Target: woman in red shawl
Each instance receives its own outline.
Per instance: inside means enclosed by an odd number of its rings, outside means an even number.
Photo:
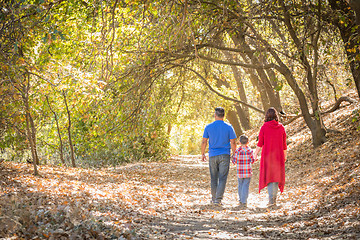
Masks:
[[[275,108],[269,108],[266,113],[264,123],[260,130],[259,135],[259,140],[254,155],[256,159],[258,154],[261,151],[260,171],[259,182],[259,192],[267,186],[269,195],[269,206],[273,206],[276,205],[276,199],[278,187],[282,193],[284,188],[285,182],[285,164],[287,152],[286,137],[286,133],[283,125],[277,121],[279,121],[277,112]]]

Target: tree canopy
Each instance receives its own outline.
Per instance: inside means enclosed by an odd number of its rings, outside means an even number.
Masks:
[[[204,125],[212,120],[213,107],[221,105],[227,109],[226,118],[234,127],[238,135],[260,124],[265,110],[272,106],[282,113],[282,121],[285,125],[298,117],[303,117],[312,135],[313,146],[319,146],[326,141],[327,127],[321,118],[327,110],[323,102],[333,99],[334,104],[354,100],[340,97],[350,89],[355,89],[360,97],[358,28],[359,22],[355,13],[359,11],[354,1],[250,1],[220,1],[184,0],[130,1],[126,0],[88,1],[39,0],[3,1],[0,6],[0,109],[0,146],[3,157],[15,160],[31,159],[36,172],[37,164],[49,162],[59,164],[97,166],[118,164],[122,162],[141,160],[160,160],[166,158],[170,152],[185,154],[199,152],[199,141]]]

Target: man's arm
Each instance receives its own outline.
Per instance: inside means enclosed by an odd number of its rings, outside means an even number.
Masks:
[[[287,150],[284,150],[284,157],[286,163],[287,157]]]
[[[232,152],[231,156],[233,156],[235,154],[236,148],[236,139],[230,139],[231,148]]]
[[[207,146],[208,138],[203,138],[201,146],[201,149],[202,161],[206,161],[205,151]]]

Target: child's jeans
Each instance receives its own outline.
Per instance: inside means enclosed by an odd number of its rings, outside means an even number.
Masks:
[[[239,202],[245,204],[247,203],[247,200],[249,192],[249,188],[251,177],[247,178],[238,178],[238,188]]]

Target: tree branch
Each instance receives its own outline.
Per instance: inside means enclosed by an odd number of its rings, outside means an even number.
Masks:
[[[264,65],[249,64],[238,62],[229,61],[221,60],[209,57],[198,53],[196,54],[176,53],[168,51],[153,51],[149,50],[145,51],[125,51],[125,50],[122,52],[127,53],[147,53],[162,54],[178,58],[198,58],[209,61],[214,62],[219,64],[228,65],[238,66],[246,68],[257,69],[267,69],[280,67],[273,63]]]
[[[333,106],[333,107],[326,111],[319,113],[322,115],[330,113],[335,111],[340,108],[340,104],[345,101],[345,102],[349,102],[351,104],[358,102],[354,99],[346,96],[342,96],[337,100]],[[285,122],[284,121],[283,125],[287,125],[294,121],[295,120],[303,116],[302,114],[298,115],[285,115],[281,117],[286,118],[292,118]],[[313,117],[316,115],[312,114],[309,116]]]
[[[246,106],[254,110],[263,114],[265,114],[265,111],[256,107],[252,105],[237,99],[226,96],[220,93],[213,88],[209,83],[201,74],[194,70],[183,65],[173,64],[174,65],[182,67],[192,72],[199,77],[210,90],[226,100],[232,101]]]
[[[253,50],[249,50],[234,48],[229,47],[221,46],[211,43],[203,43],[205,44],[201,44],[197,45],[197,49],[200,49],[205,47],[212,48],[224,51],[234,52],[241,53],[253,53],[261,51],[265,51],[269,50],[265,48]]]

